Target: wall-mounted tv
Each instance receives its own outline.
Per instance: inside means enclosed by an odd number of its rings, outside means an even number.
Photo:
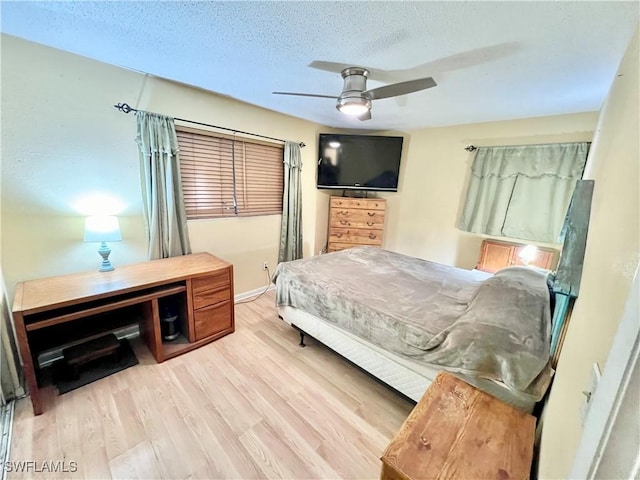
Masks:
[[[322,189],[338,189],[388,191],[397,191],[403,137],[356,135],[320,134],[317,177],[317,188]]]

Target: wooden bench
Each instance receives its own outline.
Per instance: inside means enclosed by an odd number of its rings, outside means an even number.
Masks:
[[[112,333],[71,347],[63,349],[63,355],[67,364],[72,370],[73,377],[77,378],[79,374],[79,368],[90,361],[111,355],[117,356],[120,343],[114,334]]]
[[[456,479],[485,479],[500,480],[529,478],[533,453],[535,430],[535,418],[481,391],[449,373],[440,372],[411,413],[396,436],[383,453],[381,480]]]

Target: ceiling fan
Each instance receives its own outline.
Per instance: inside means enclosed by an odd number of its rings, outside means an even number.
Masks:
[[[355,116],[362,121],[371,119],[372,100],[376,100],[404,95],[437,86],[437,84],[432,77],[421,78],[383,86],[367,90],[366,81],[372,71],[364,67],[346,66],[329,62],[314,61],[309,66],[316,68],[335,72],[337,66],[344,80],[344,84],[341,94],[337,96],[289,92],[272,92],[273,94],[322,98],[329,98],[337,100],[336,108],[342,113]]]

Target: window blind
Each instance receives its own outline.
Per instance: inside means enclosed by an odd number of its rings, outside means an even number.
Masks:
[[[252,141],[190,128],[176,126],[179,148],[180,167],[186,213],[188,219],[195,219],[237,216],[282,214],[283,176],[283,146]]]

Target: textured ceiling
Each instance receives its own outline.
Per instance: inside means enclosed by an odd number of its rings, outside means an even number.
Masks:
[[[106,62],[204,88],[260,106],[334,127],[377,129],[407,129],[599,110],[639,19],[639,2],[269,2],[168,2],[152,1],[2,2],[2,32]],[[308,92],[338,96],[342,86],[340,75],[308,68],[313,59],[391,70],[384,80],[394,82],[432,75],[439,85],[434,88],[395,99],[374,100],[372,121],[362,122],[338,113],[331,99],[274,96],[271,91]],[[384,84],[370,80],[369,88]],[[114,102],[135,100],[114,98]]]

